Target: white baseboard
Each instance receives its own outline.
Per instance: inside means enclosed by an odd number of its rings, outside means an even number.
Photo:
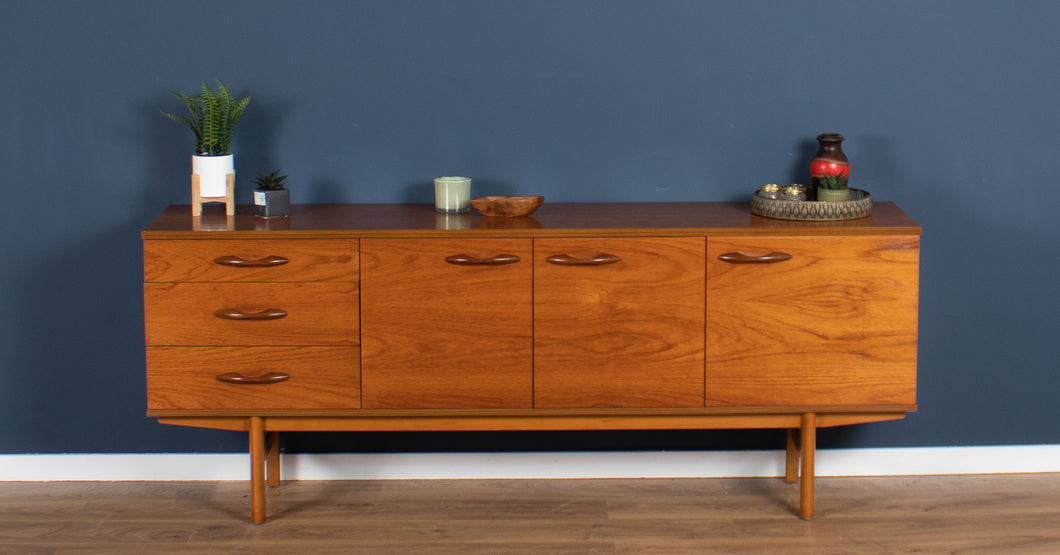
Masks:
[[[748,477],[771,477],[784,475],[784,455],[782,451],[692,452],[574,452],[546,453],[314,454],[282,455],[283,479],[301,480],[412,479],[557,479],[580,478]],[[1060,472],[1060,445],[853,449],[821,450],[816,453],[817,476],[859,476]],[[0,455],[0,481],[246,480],[250,476],[247,454],[88,454],[28,455]]]

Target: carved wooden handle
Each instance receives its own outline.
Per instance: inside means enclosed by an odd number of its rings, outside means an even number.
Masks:
[[[559,265],[603,265],[615,263],[621,261],[621,257],[616,255],[602,253],[591,257],[579,257],[566,254],[554,255],[547,258],[546,262]]]
[[[500,254],[490,257],[477,257],[465,254],[451,255],[444,260],[448,263],[458,265],[502,265],[515,263],[521,261],[519,256],[508,254]]]
[[[219,318],[233,320],[273,320],[282,318],[288,315],[285,310],[269,308],[258,312],[247,313],[234,308],[227,308],[215,311],[214,315]]]
[[[214,261],[216,264],[234,267],[270,267],[283,265],[289,262],[288,258],[277,256],[268,256],[256,259],[245,259],[236,255],[217,257]]]
[[[270,372],[256,376],[244,376],[238,373],[226,373],[216,376],[217,380],[225,383],[241,385],[254,384],[269,384],[283,382],[291,378],[289,374],[277,372]]]
[[[793,256],[787,253],[773,251],[768,254],[755,256],[740,252],[730,252],[719,255],[718,259],[725,262],[737,264],[760,263],[774,263],[786,261],[791,259]]]

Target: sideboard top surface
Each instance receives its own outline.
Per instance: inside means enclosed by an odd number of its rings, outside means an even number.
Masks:
[[[488,218],[476,213],[449,215],[436,213],[432,204],[330,204],[292,205],[290,217],[270,219],[254,218],[250,206],[239,206],[234,216],[225,216],[222,205],[205,205],[202,217],[192,217],[190,205],[171,205],[142,232],[143,239],[239,238],[382,237],[429,237],[478,236],[483,237],[620,236],[831,235],[920,235],[920,227],[892,202],[875,202],[871,216],[854,220],[819,222],[777,220],[751,215],[749,203],[734,202],[630,203],[546,203],[530,217],[512,218]]]

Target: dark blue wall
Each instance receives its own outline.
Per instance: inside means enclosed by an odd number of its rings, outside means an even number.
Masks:
[[[854,170],[853,184],[900,205],[923,226],[919,412],[906,420],[827,432],[825,447],[1060,443],[1057,348],[1058,199],[1060,3],[1031,1],[835,2],[585,0],[249,1],[42,0],[0,3],[0,180],[3,184],[0,335],[0,452],[130,452],[243,450],[241,434],[161,426],[145,417],[139,230],[169,203],[188,203],[191,135],[158,114],[183,108],[168,90],[195,91],[202,80],[218,78],[254,99],[236,141],[239,202],[249,202],[251,176],[280,167],[290,175],[295,202],[430,202],[429,179],[440,174],[469,174],[477,194],[543,193],[550,201],[708,201],[744,199],[759,183],[803,181],[818,132],[842,131]],[[671,449],[774,444],[772,432],[636,434],[291,434],[288,449]]]

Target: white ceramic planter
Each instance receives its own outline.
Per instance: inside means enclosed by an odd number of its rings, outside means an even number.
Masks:
[[[227,193],[227,174],[234,174],[234,156],[230,154],[222,156],[192,156],[192,173],[200,175],[200,196],[207,198],[225,197]]]

